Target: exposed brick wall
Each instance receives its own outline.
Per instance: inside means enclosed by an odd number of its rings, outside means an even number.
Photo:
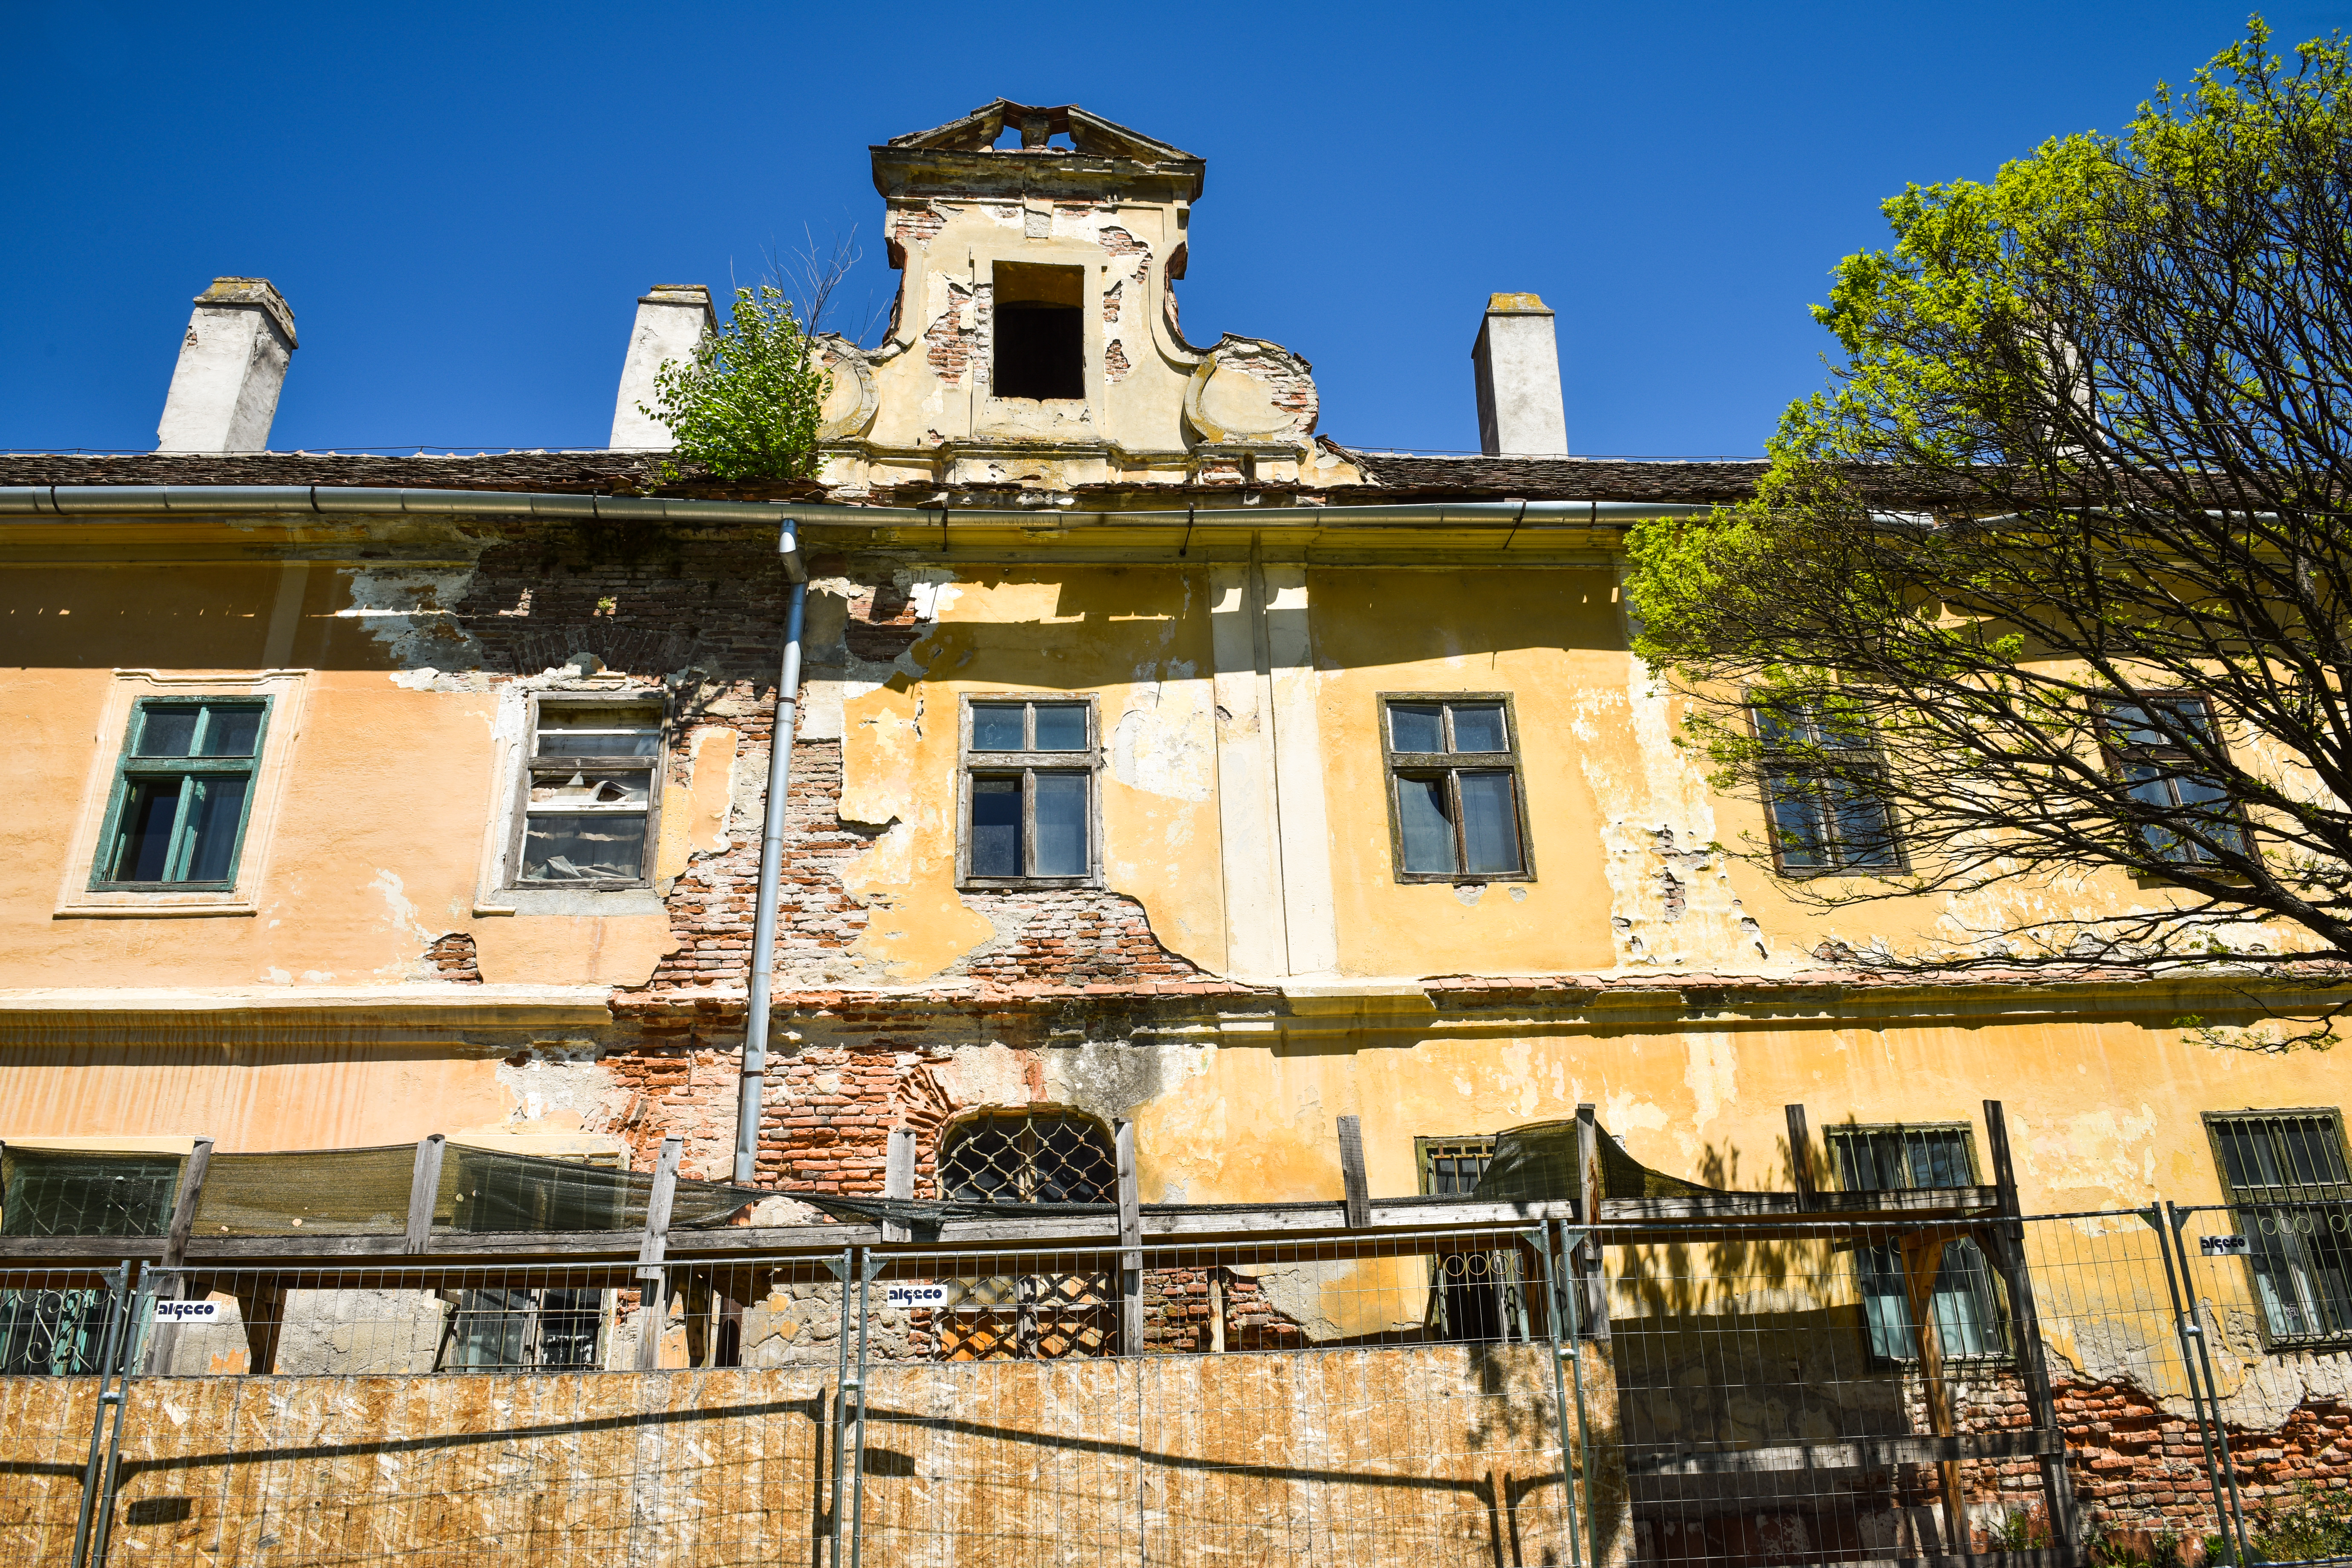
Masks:
[[[478,962],[476,940],[470,932],[450,932],[436,938],[427,946],[420,965],[420,978],[443,982],[480,984],[483,979]]]
[[[961,384],[973,360],[978,332],[962,325],[963,308],[974,300],[973,289],[950,281],[948,285],[948,305],[925,331],[923,337],[929,363],[935,374],[950,384]]]
[[[952,972],[977,979],[988,997],[1078,993],[1093,994],[1140,992],[1217,993],[1235,990],[1160,944],[1139,903],[1125,896],[1103,890],[1069,889],[1016,892],[965,893],[964,902],[990,918],[999,935],[961,961]]]

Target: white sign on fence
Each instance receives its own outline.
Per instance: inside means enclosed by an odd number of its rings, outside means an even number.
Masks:
[[[887,1310],[940,1309],[949,1305],[949,1287],[942,1284],[911,1284],[891,1283],[886,1286],[884,1305]]]
[[[153,1302],[152,1321],[158,1324],[191,1322],[215,1323],[222,1321],[222,1303],[215,1300],[159,1300]]]
[[[2218,1235],[2200,1237],[2200,1254],[2207,1257],[2224,1256],[2244,1256],[2250,1254],[2250,1238],[2241,1235]]]

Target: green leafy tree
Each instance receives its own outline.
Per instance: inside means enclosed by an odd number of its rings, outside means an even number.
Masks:
[[[1939,932],[1859,960],[1903,969],[2200,961],[2352,960],[2352,100],[2340,35],[2276,58],[2259,18],[2179,94],[2160,87],[2119,135],[2068,135],[1977,182],[1912,187],[1884,205],[1895,243],[1843,261],[1818,316],[1844,351],[1829,388],[1786,411],[1754,499],[1699,519],[1643,524],[1631,540],[1637,651],[1684,690],[1717,783],[1794,803],[1739,852],[1828,870],[1790,885],[1829,909],[1933,894]],[[2087,881],[2098,868],[2132,873],[2141,890],[2120,900]]]
[[[657,407],[640,410],[667,423],[677,442],[673,463],[665,465],[665,479],[679,478],[676,462],[692,463],[721,481],[791,480],[810,478],[815,471],[822,404],[830,382],[781,289],[763,285],[736,290],[730,325],[698,343],[692,360],[663,364],[655,380]]]

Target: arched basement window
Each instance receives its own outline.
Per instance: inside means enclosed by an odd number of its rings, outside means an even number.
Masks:
[[[1013,1204],[1114,1204],[1118,1190],[1116,1156],[1109,1132],[1096,1120],[1069,1110],[990,1110],[950,1127],[942,1139],[935,1164],[940,1194],[949,1199]]]

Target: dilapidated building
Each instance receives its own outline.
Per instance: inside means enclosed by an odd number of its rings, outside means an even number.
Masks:
[[[1469,321],[1483,456],[1376,454],[1322,431],[1309,361],[1265,339],[1187,340],[1176,309],[1203,161],[1080,110],[998,103],[870,150],[898,295],[879,346],[821,340],[832,380],[818,479],[755,492],[662,475],[667,433],[637,411],[654,371],[708,330],[707,290],[656,285],[637,304],[608,450],[399,458],[264,450],[295,321],[267,282],[224,278],[199,299],[153,455],[0,457],[10,726],[30,788],[0,827],[0,1138],[14,1159],[0,1230],[28,1237],[43,1156],[150,1157],[148,1213],[110,1234],[162,1237],[197,1142],[211,1157],[421,1147],[652,1173],[788,1194],[705,1204],[793,1247],[857,1216],[822,1197],[1036,1205],[1135,1204],[1353,1227],[1435,1223],[1415,1202],[1475,1195],[1504,1130],[1561,1121],[1601,1132],[1577,1191],[1489,1193],[1517,1222],[1727,1215],[1696,1193],[1751,1194],[1825,1284],[1768,1393],[1677,1351],[1606,1392],[1623,1519],[1585,1516],[1595,1557],[1791,1563],[2044,1549],[2071,1508],[2142,1531],[2215,1528],[2197,1436],[2227,1428],[2251,1492],[2343,1471],[2352,1306],[2340,1059],[2215,1053],[2177,1022],[2256,1016],[2263,982],[2105,973],[1958,985],[1873,980],[1836,955],[1931,936],[1949,912],[1926,898],[1843,926],[1789,897],[1790,878],[1878,867],[1823,811],[1717,793],[1675,744],[1677,700],[1631,654],[1621,547],[1629,525],[1743,497],[1761,466],[1570,457],[1549,310],[1534,294],[1497,293]],[[1332,1301],[1339,1258],[1152,1264],[1199,1284],[1197,1323],[1152,1319],[1157,1349],[1391,1342],[1410,1321],[1509,1345],[1506,1306],[1389,1279],[1384,1328]],[[807,1268],[681,1289],[676,1332],[572,1328],[625,1365],[786,1367],[841,1342],[841,1289]],[[1717,1500],[1672,1456],[1747,1450],[1679,1408],[1686,1397],[1765,1445],[1920,1435],[1916,1507],[1976,1527],[1823,1525],[1826,1490]],[[1921,1265],[1885,1233],[1805,1233],[1798,1217],[1909,1191],[2009,1193],[2007,1215],[2094,1215],[2037,1330],[2006,1264]],[[2098,1246],[2161,1247],[2133,1213],[2161,1199],[2320,1219],[2200,1267],[2217,1374],[2200,1394],[2147,1274],[2100,1307]],[[1802,1290],[1745,1243],[1695,1230],[1670,1267],[1628,1268],[1587,1307],[1625,1345],[1676,1343],[1665,1308]],[[284,1168],[245,1225],[184,1226],[174,1265],[253,1235],[415,1236],[410,1192]],[[1916,1384],[1921,1321],[1974,1367],[1985,1422],[2065,1435],[2062,1507],[2047,1445],[1962,1449],[1947,1391]],[[214,1372],[323,1373],[291,1329],[205,1352]],[[1858,1427],[1806,1428],[1789,1389],[1867,1380],[1885,1382]],[[769,976],[754,974],[764,824],[779,827]],[[1143,1320],[1055,1342],[1140,1353]],[[1113,1296],[1084,1266],[1016,1276]],[[765,1059],[744,1047],[754,988],[767,987]],[[1495,1373],[1549,1398],[1556,1362]],[[1034,1314],[1000,1344],[1051,1357]],[[2216,1208],[2207,1240],[2271,1233]],[[968,1325],[921,1343],[989,1359]],[[1777,863],[1729,858],[1720,845],[1779,840]],[[1464,1560],[1518,1559],[1477,1526]]]

